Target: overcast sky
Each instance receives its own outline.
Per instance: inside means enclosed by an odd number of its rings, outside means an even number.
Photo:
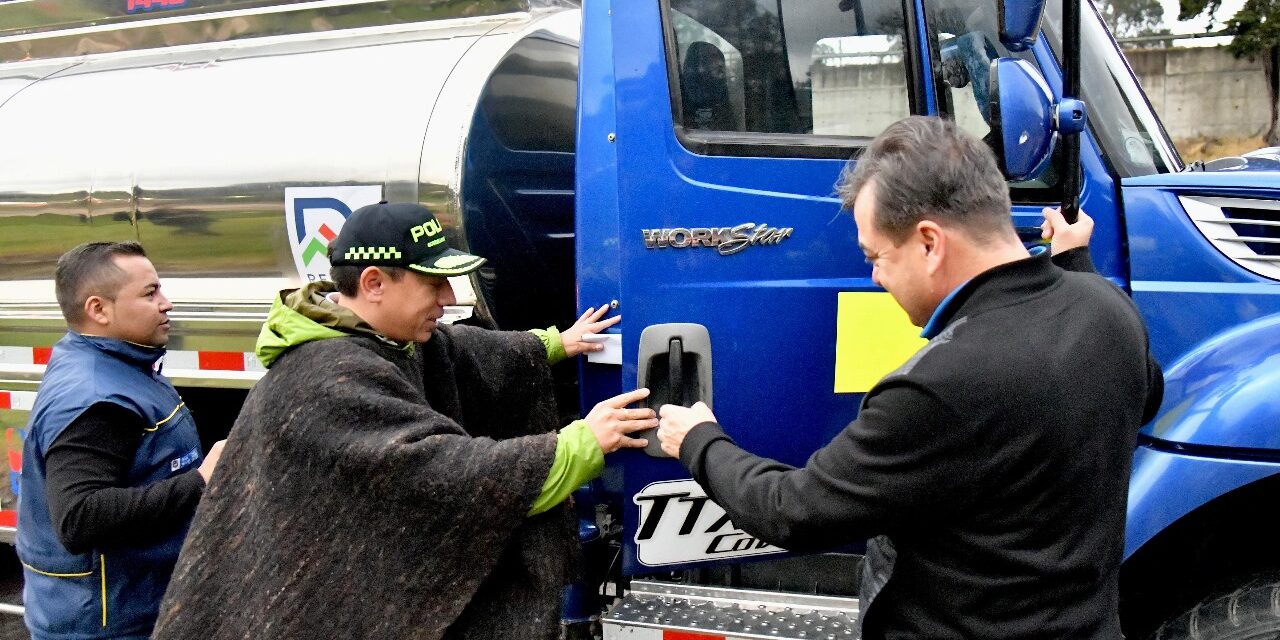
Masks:
[[[1204,32],[1208,21],[1207,17],[1202,17],[1194,20],[1182,22],[1177,21],[1179,6],[1178,0],[1161,0],[1165,10],[1164,21],[1173,33],[1191,33]],[[1216,16],[1216,29],[1222,29],[1222,22],[1236,13],[1244,5],[1244,0],[1224,0],[1221,8]]]

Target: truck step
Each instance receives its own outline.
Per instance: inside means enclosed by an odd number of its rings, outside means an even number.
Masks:
[[[802,640],[850,640],[858,637],[858,603],[857,599],[779,592],[675,584],[633,579],[629,592],[609,609],[602,620],[604,640],[734,640],[777,639]]]

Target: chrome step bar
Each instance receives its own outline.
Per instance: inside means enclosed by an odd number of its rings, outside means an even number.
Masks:
[[[733,640],[779,639],[796,640],[850,640],[858,637],[858,601],[854,599],[793,593],[676,584],[644,580],[634,580],[628,593],[610,608],[602,620],[604,640],[662,640],[665,631],[683,632],[699,638]]]

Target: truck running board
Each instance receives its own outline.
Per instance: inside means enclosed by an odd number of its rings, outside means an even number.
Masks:
[[[854,599],[791,593],[675,584],[633,579],[629,592],[606,613],[602,621],[604,640],[746,640],[750,639],[829,640],[845,640],[857,638],[858,601]]]

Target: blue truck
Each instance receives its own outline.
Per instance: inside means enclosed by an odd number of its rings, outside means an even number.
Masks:
[[[1035,244],[1043,206],[1080,206],[1097,221],[1091,248],[1100,273],[1131,294],[1147,323],[1168,383],[1162,411],[1141,433],[1133,467],[1121,589],[1127,637],[1268,638],[1280,631],[1280,549],[1264,516],[1280,489],[1280,149],[1206,163],[1183,163],[1092,3],[1025,0],[488,0],[441,2],[397,0],[127,0],[74,3],[28,0],[0,5],[0,419],[11,472],[21,467],[21,434],[51,346],[63,331],[50,280],[57,255],[82,240],[137,239],[147,246],[174,302],[172,343],[165,367],[212,441],[226,433],[247,390],[263,373],[251,347],[274,291],[326,275],[325,247],[352,209],[381,199],[421,202],[435,210],[455,241],[491,259],[486,269],[461,282],[452,320],[510,329],[567,325],[580,309],[607,302],[625,317],[589,360],[557,369],[557,387],[566,415],[633,386],[650,386],[656,402],[708,401],[744,448],[798,466],[856,416],[861,395],[924,342],[886,293],[875,286],[833,188],[848,163],[889,123],[911,114],[940,114],[993,145],[1010,179],[1014,225]],[[619,454],[577,497],[586,576],[566,591],[565,630],[616,638],[854,637],[858,548],[793,555],[736,528],[678,464],[653,448]],[[16,479],[0,490],[0,525],[13,525]],[[382,110],[378,117],[355,117],[373,96]]]

